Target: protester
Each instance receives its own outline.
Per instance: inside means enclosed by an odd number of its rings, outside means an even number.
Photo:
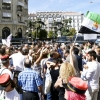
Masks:
[[[32,70],[31,65],[31,61],[29,59],[25,59],[24,66],[25,66],[25,70],[20,73],[19,72],[18,79],[18,83],[20,87],[22,87],[23,92],[22,96],[22,100],[39,100],[39,97],[38,92],[42,93],[41,94],[42,99],[43,98],[43,94],[42,89],[43,82],[41,77],[36,71]]]
[[[51,96],[52,100],[58,100],[59,98],[59,93],[57,89],[55,89],[54,85],[57,80],[58,76],[59,76],[59,72],[60,66],[59,67],[60,61],[59,59],[55,59],[57,60],[47,61],[46,63],[47,65],[48,66],[46,67],[50,69],[50,73],[52,81],[51,88],[50,93],[51,91]],[[46,84],[46,83],[45,82],[45,84]]]
[[[89,61],[85,66],[84,64],[85,71],[84,69],[81,75],[83,80],[84,78],[87,82],[88,81],[89,88],[88,89],[86,92],[86,100],[97,100],[98,93],[99,89],[99,85],[100,71],[100,65],[98,61],[96,61],[97,55],[96,57],[96,52],[92,50],[88,52],[88,61]]]
[[[7,73],[5,73],[1,75],[0,78],[0,85],[3,87],[4,91],[1,93],[4,93],[4,94],[1,95],[5,98],[2,99],[7,100],[20,100],[20,96],[16,90],[15,88],[15,84],[13,80],[11,79],[9,74]],[[5,91],[5,93],[3,92]]]
[[[1,61],[3,65],[1,69],[0,70],[0,75],[5,74],[3,73],[8,73],[13,81],[13,75],[9,68],[9,56],[8,55],[4,55],[2,56],[1,57]]]
[[[65,100],[64,96],[65,90],[62,84],[64,83],[62,82],[67,83],[69,78],[76,75],[76,72],[74,67],[72,66],[74,65],[73,62],[73,58],[72,53],[73,49],[71,46],[70,51],[70,63],[66,62],[62,63],[60,67],[59,77],[58,78],[55,84],[55,88],[59,88],[59,100]]]
[[[77,76],[80,76],[80,71],[78,67],[78,62],[76,57],[73,53],[72,55],[73,59],[73,65],[75,69]],[[70,56],[69,54],[66,58],[66,61],[64,62],[70,62]]]
[[[85,93],[88,88],[88,87],[87,83],[80,78],[76,77],[71,77],[68,79],[68,83],[67,84],[63,84],[63,87],[66,89],[65,94],[65,99],[68,100],[86,100]]]

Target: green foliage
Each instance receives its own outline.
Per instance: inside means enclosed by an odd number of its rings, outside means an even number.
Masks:
[[[41,29],[38,33],[37,35],[39,39],[43,39],[47,38],[47,31],[45,29]]]
[[[30,21],[29,19],[28,26],[31,30],[32,27],[32,23],[33,24],[31,20]]]
[[[75,28],[70,28],[69,33],[70,36],[72,36],[76,34],[76,32]]]
[[[54,33],[52,32],[54,31],[49,31],[48,36],[50,38],[52,38]]]
[[[35,29],[32,33],[32,38],[35,39],[36,35],[36,31]]]

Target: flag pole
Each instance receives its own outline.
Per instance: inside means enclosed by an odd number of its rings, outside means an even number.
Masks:
[[[78,36],[78,32],[75,38],[74,43],[74,45]]]

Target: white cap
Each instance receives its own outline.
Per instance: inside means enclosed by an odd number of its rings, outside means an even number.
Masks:
[[[76,46],[80,44],[79,43],[75,43]]]

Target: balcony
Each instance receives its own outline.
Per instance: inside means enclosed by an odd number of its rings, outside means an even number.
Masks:
[[[5,19],[7,20],[3,19],[2,18],[1,22],[12,22],[12,20],[10,19]]]
[[[19,21],[17,22],[20,23],[25,24],[25,22]]]
[[[23,3],[18,1],[17,5],[20,6],[24,7],[24,4]]]
[[[22,12],[22,8],[17,8],[18,13],[19,12]]]
[[[11,0],[3,0],[3,3],[7,3],[7,4],[11,3]]]
[[[6,6],[2,7],[2,10],[11,10],[11,7],[9,6]]]

